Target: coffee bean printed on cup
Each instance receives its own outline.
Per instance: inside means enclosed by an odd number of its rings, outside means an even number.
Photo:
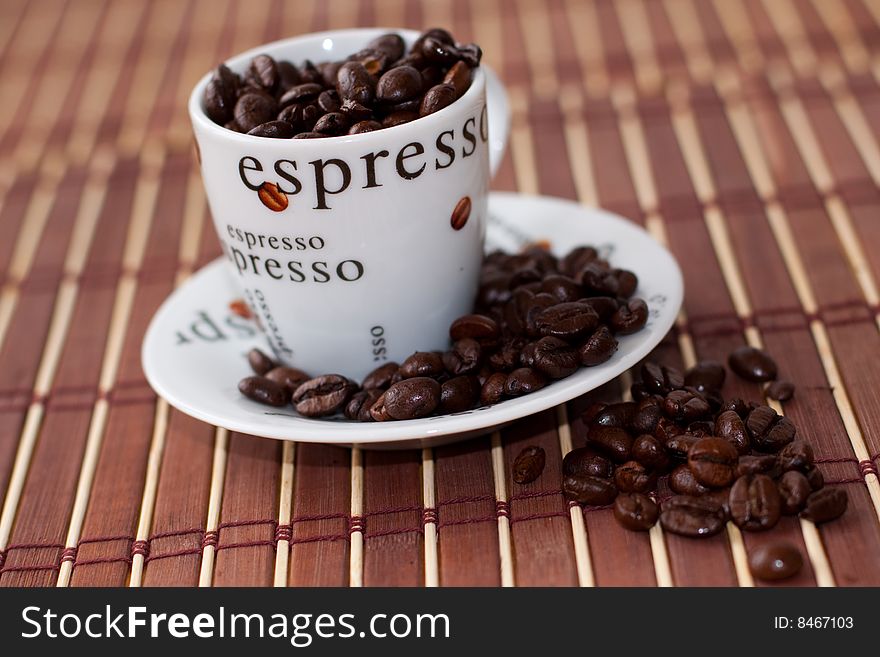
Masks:
[[[287,208],[289,203],[287,195],[282,191],[276,183],[266,182],[261,185],[258,192],[258,196],[263,205],[274,212],[282,212]]]
[[[462,229],[467,222],[471,211],[471,198],[465,195],[456,205],[451,216],[451,225],[453,229],[457,231]]]

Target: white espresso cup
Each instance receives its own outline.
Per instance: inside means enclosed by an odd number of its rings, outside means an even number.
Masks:
[[[210,74],[201,79],[190,96],[189,110],[200,155],[202,176],[215,227],[238,288],[229,296],[243,296],[254,311],[277,360],[313,374],[338,373],[359,381],[369,371],[389,361],[400,362],[413,352],[446,349],[450,322],[470,310],[477,290],[487,218],[487,195],[491,175],[500,163],[509,130],[509,106],[502,85],[483,65],[474,70],[471,86],[461,98],[442,110],[406,124],[363,134],[316,139],[273,139],[240,134],[213,123],[205,113],[203,98]],[[419,32],[395,29],[353,29],[312,34],[271,43],[234,57],[225,64],[241,74],[255,55],[263,53],[290,62],[340,60],[361,49],[373,38],[387,32],[399,33],[410,47]]]

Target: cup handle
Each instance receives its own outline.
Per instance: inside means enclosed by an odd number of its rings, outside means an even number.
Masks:
[[[495,73],[489,67],[484,67],[486,78],[487,108],[489,128],[489,148],[490,174],[493,178],[499,167],[506,149],[511,126],[511,111],[508,96],[503,85]]]

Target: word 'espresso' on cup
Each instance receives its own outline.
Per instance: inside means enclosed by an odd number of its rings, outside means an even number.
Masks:
[[[451,129],[441,131],[428,148],[420,141],[409,142],[392,154],[386,149],[371,151],[359,156],[358,160],[351,162],[339,158],[317,159],[308,162],[308,173],[303,177],[299,161],[292,159],[278,159],[271,163],[264,163],[254,155],[245,155],[238,162],[238,172],[241,182],[250,190],[258,193],[262,203],[273,211],[282,212],[289,207],[289,197],[298,195],[303,191],[304,183],[313,189],[315,210],[329,210],[328,196],[341,194],[351,187],[366,189],[380,188],[387,179],[396,176],[405,181],[415,180],[429,170],[438,171],[449,168],[459,161],[474,155],[477,149],[477,140],[488,143],[487,109],[484,104],[479,115],[469,116],[459,130]],[[266,171],[272,171],[272,178],[266,178]]]

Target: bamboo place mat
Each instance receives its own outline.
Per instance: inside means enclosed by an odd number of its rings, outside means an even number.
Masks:
[[[781,538],[795,542],[808,558],[803,572],[785,585],[880,585],[880,394],[880,0],[422,0],[154,0],[4,0],[0,6],[0,441],[0,586],[172,585],[710,585],[753,586],[745,555],[756,545]],[[460,39],[477,41],[508,87],[514,112],[509,151],[494,187],[571,198],[628,216],[670,247],[682,265],[688,293],[680,321],[651,358],[681,367],[703,358],[719,360],[741,343],[767,346],[799,391],[783,408],[816,450],[826,481],[846,487],[851,507],[840,521],[819,527],[787,517],[768,535],[729,530],[709,540],[694,541],[662,533],[634,534],[619,528],[607,508],[569,506],[560,492],[562,454],[585,441],[581,411],[596,400],[620,400],[629,388],[629,375],[567,405],[528,418],[494,435],[432,450],[386,452],[278,442],[229,433],[184,416],[153,395],[140,368],[140,346],[150,317],[176,284],[219,254],[194,160],[185,100],[196,79],[226,56],[269,40],[317,30],[373,24],[410,27],[449,26]],[[509,477],[511,457],[532,443],[547,450],[547,467],[537,482],[513,487]],[[724,393],[759,401],[761,387],[733,379]]]

